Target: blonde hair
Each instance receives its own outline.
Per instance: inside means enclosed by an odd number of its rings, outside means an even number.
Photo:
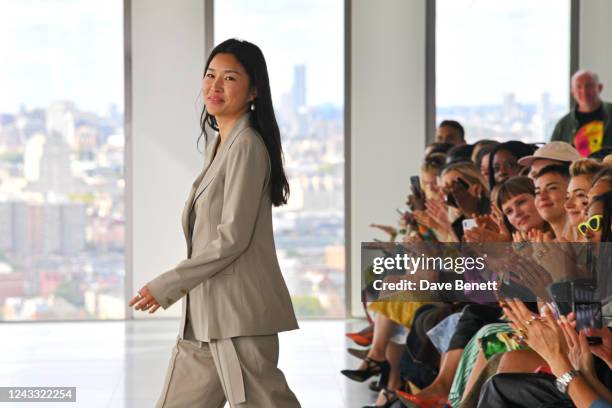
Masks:
[[[610,155],[605,156],[603,160],[602,159],[602,164],[606,167],[612,167],[612,154],[608,154]]]
[[[605,164],[592,159],[587,158],[583,158],[575,161],[571,163],[569,171],[571,177],[582,176],[587,176],[591,178],[599,171],[605,167]]]
[[[480,184],[488,198],[490,190],[488,183],[478,167],[472,162],[465,161],[463,162],[457,162],[449,165],[444,168],[441,173],[441,176],[451,171],[455,171],[459,173],[464,180],[471,184]]]

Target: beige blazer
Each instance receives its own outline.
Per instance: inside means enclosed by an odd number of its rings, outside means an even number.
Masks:
[[[291,300],[277,260],[272,227],[272,206],[269,192],[270,160],[263,139],[249,124],[249,112],[238,120],[212,160],[213,154],[219,141],[219,135],[209,144],[205,168],[194,182],[182,216],[182,225],[186,239],[188,258],[146,285],[164,310],[183,297],[183,308],[180,337],[184,334],[188,301],[190,312],[190,321],[195,337],[201,341],[253,335],[267,335],[298,328]],[[190,235],[190,217],[194,229]]]

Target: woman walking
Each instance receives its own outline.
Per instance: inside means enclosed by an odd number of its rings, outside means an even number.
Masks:
[[[221,408],[228,400],[231,407],[300,407],[299,403],[287,385],[284,375],[277,367],[279,346],[277,333],[298,328],[289,294],[277,261],[272,228],[272,207],[287,203],[289,187],[283,168],[280,134],[274,114],[266,63],[261,50],[252,43],[231,39],[216,46],[206,62],[202,88],[205,107],[201,119],[202,131],[207,141],[207,159],[204,169],[194,182],[183,212],[182,221],[188,248],[188,257],[173,269],[162,274],[145,285],[129,303],[137,310],[154,312],[160,307],[165,309],[183,297],[183,310],[179,337],[173,351],[165,382],[157,407],[199,407]],[[216,136],[208,142],[206,125],[217,131]]]

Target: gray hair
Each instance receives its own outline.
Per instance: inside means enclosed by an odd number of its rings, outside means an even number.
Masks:
[[[582,75],[587,74],[592,77],[596,84],[600,84],[599,78],[598,74],[591,70],[587,69],[580,69],[573,74],[571,78],[571,84],[573,85],[577,77],[581,76]]]

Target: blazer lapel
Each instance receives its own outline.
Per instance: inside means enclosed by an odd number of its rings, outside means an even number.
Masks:
[[[217,134],[209,144],[206,153],[205,164],[203,169],[193,183],[187,200],[184,207],[181,219],[184,234],[187,242],[190,242],[189,225],[189,217],[191,208],[192,208],[196,191],[200,185],[205,174],[210,167],[212,161],[213,155],[219,141],[219,135]]]
[[[193,210],[193,207],[196,201],[206,188],[212,181],[216,175],[224,160],[225,156],[231,145],[242,130],[249,127],[250,123],[250,113],[247,113],[238,120],[221,146],[214,159],[211,152],[208,161],[213,163],[208,164],[202,173],[203,177],[198,181],[200,181],[193,198],[191,202],[190,210]],[[214,148],[210,150],[214,153]]]

